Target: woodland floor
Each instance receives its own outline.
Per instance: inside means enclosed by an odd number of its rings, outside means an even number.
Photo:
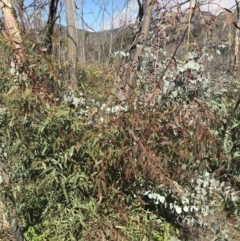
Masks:
[[[180,228],[181,235],[180,240],[195,241],[203,241],[222,240],[222,231],[226,229],[227,226],[227,228],[228,238],[224,240],[230,240],[232,241],[239,240],[240,235],[239,220],[234,219],[230,217],[227,217],[226,212],[222,211],[216,212],[215,219],[217,225],[220,229],[218,233],[214,235],[212,232],[200,230],[197,228],[190,228],[190,229],[183,226],[181,227]],[[0,241],[14,241],[11,234],[10,230],[10,226],[6,219],[6,214],[2,203],[0,200]],[[185,238],[188,237],[187,239]]]

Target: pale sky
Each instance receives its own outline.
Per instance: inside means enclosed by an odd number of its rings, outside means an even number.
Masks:
[[[137,0],[131,0],[128,4],[124,9],[119,12],[115,13],[114,18],[114,27],[119,27],[122,23],[124,19],[126,23],[133,22],[134,22],[138,13],[138,7]],[[224,10],[222,9],[225,8],[230,8],[236,4],[234,0],[211,0],[213,1],[207,0],[202,0],[203,6],[200,8],[205,11],[210,11],[215,14],[219,13]],[[168,2],[167,6],[175,5],[178,2],[183,2],[186,0],[178,0],[180,1],[174,0],[169,0],[171,1],[163,0],[158,0],[162,5],[164,4],[165,6],[166,2]],[[109,20],[105,22],[105,29],[109,29],[111,26],[111,20],[113,19],[109,19]],[[181,9],[185,9],[189,7],[189,3],[188,3],[181,7],[183,8]],[[192,3],[196,2],[193,0]]]
[[[138,11],[138,7],[137,0],[75,0],[76,4],[79,9],[77,12],[77,19],[78,27],[81,28],[81,9],[83,4],[83,18],[87,25],[85,29],[91,28],[96,31],[110,29],[113,23],[113,28],[119,27],[125,23],[134,22],[136,18]],[[235,5],[235,0],[199,0],[205,4],[202,6],[202,10],[216,12],[221,12],[221,8],[230,8]],[[168,3],[167,6],[175,5],[178,1],[180,2],[186,0],[158,0],[161,5]],[[64,9],[61,15],[61,24],[65,25],[65,14]],[[28,0],[24,0],[25,6],[26,6],[32,3],[34,1]],[[44,15],[47,16],[48,6],[46,6]],[[181,8],[189,8],[189,2]],[[43,2],[45,0],[39,0],[39,2]],[[59,1],[63,3],[64,3],[64,0]],[[196,0],[192,0],[193,4]]]
[[[206,0],[201,2],[204,2],[204,4],[202,8],[203,10],[212,11],[213,13],[216,12],[221,12],[222,10],[222,8],[230,8],[236,4],[235,0],[214,0],[212,1],[208,0]]]

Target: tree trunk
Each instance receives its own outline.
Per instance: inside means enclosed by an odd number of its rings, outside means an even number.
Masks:
[[[67,24],[67,28],[68,48],[68,58],[70,62],[69,62],[67,78],[67,84],[68,90],[72,90],[76,88],[77,84],[76,76],[76,72],[77,52],[77,32],[75,16],[75,11],[76,9],[74,0],[65,0],[66,12]]]
[[[13,59],[14,67],[14,68],[18,68],[22,64],[24,60],[24,56],[22,46],[22,40],[19,29],[18,28],[17,22],[13,14],[13,9],[11,4],[11,0],[2,0],[0,3],[0,7],[2,11],[2,13],[4,24],[5,29],[3,33],[5,37],[10,43],[12,47],[15,52],[15,55]],[[12,235],[15,241],[22,241],[24,240],[20,226],[18,225],[16,211],[13,207],[9,209],[8,220],[9,222]],[[5,160],[4,159],[0,161],[0,171],[3,178],[3,181],[7,186],[10,185],[9,180],[9,174],[7,169]],[[12,204],[14,207],[15,200],[12,200]],[[9,189],[9,195],[11,195],[11,189]]]
[[[137,48],[133,58],[133,61],[139,61],[139,57],[142,55],[142,51],[145,46],[148,34],[151,21],[151,15],[153,8],[153,6],[155,2],[154,0],[145,0],[143,3],[144,16],[143,20],[142,27],[139,37],[138,42],[138,44],[142,46],[141,48]]]
[[[23,62],[24,58],[22,46],[22,40],[16,19],[15,18],[13,15],[13,9],[11,4],[11,0],[1,0],[0,3],[0,7],[2,11],[3,20],[4,22],[5,31],[3,33],[6,38],[11,44],[12,47],[15,52],[15,57],[14,62],[16,67],[21,65]]]
[[[81,21],[82,25],[81,38],[81,50],[82,48],[81,59],[82,63],[84,64],[86,63],[85,48],[85,33],[84,18],[84,11],[83,13],[84,7],[84,0],[81,0]]]
[[[235,44],[234,59],[234,63],[233,76],[236,80],[237,78],[238,71],[239,59],[239,37],[240,31],[237,27],[235,30]],[[240,11],[239,4],[236,0],[237,17],[237,21],[239,22],[240,20]]]
[[[56,15],[58,6],[59,0],[51,0],[50,3],[49,8],[49,12],[47,26],[47,30],[46,43],[47,51],[50,55],[52,52],[53,46],[52,39],[54,27],[56,19]]]
[[[143,5],[140,5],[140,1],[139,4],[139,14],[141,10],[141,15],[140,20],[140,22],[143,16],[143,18],[142,27],[137,40],[137,45],[139,45],[139,47],[136,46],[136,51],[134,55],[132,60],[133,62],[133,66],[139,66],[135,69],[139,69],[139,67],[141,64],[141,56],[146,43],[149,32],[150,25],[151,21],[151,16],[153,8],[155,1],[153,0],[143,0]],[[127,81],[126,82],[125,87],[124,89],[127,94],[134,83],[136,76],[135,72],[133,72],[131,71],[130,75]]]

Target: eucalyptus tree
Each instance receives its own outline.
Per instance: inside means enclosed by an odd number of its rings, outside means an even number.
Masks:
[[[15,16],[14,15],[14,11],[13,6],[11,2],[11,0],[3,0],[1,1],[0,2],[0,8],[2,11],[3,20],[4,26],[4,31],[2,31],[3,34],[7,40],[11,45],[12,49],[14,50],[15,54],[12,61],[13,61],[15,65],[19,65],[23,62],[23,57],[22,38],[19,30],[17,21]]]
[[[136,24],[139,26],[136,33],[135,34],[135,38],[130,50],[135,49],[135,52],[132,56],[131,60],[134,66],[138,66],[141,62],[141,57],[144,47],[146,44],[147,38],[149,34],[149,32],[152,16],[152,12],[154,7],[158,2],[154,0],[137,0],[137,1],[139,8],[138,15],[136,19]],[[130,88],[134,83],[135,78],[136,80],[136,76],[134,72],[132,72],[124,85],[125,92],[128,93],[130,89]]]
[[[66,15],[67,29],[68,49],[68,58],[70,62],[68,67],[67,80],[67,87],[69,90],[73,90],[76,86],[77,85],[76,74],[77,53],[77,31],[76,20],[75,16],[76,8],[75,1],[73,0],[65,0]]]
[[[59,1],[60,0],[51,0],[49,4],[49,11],[47,25],[47,34],[46,38],[47,50],[49,54],[51,54],[53,47],[52,39],[54,27],[55,23],[57,19],[57,15],[56,17]]]

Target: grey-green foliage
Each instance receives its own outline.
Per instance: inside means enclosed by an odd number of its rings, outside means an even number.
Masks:
[[[212,158],[211,147],[205,146],[209,149],[208,166],[208,171],[204,171],[196,170],[186,186],[175,182],[176,191],[163,184],[139,191],[148,205],[152,206],[158,209],[158,214],[165,217],[169,217],[186,224],[203,227],[210,229],[213,233],[217,232],[214,227],[218,227],[217,221],[214,217],[219,210],[225,210],[235,215],[239,218],[239,192],[238,188],[239,182],[239,165],[235,164],[231,166],[232,158],[239,158],[240,149],[239,140],[239,112],[234,113],[225,131],[225,125],[239,97],[239,83],[232,84],[227,76],[223,78],[219,75],[220,81],[211,78],[211,73],[205,72],[204,66],[208,62],[214,61],[213,56],[205,49],[203,53],[193,52],[188,53],[186,61],[179,60],[176,56],[170,65],[170,58],[165,58],[160,62],[154,54],[148,54],[149,49],[145,47],[144,60],[142,63],[142,69],[138,72],[135,92],[138,97],[136,106],[141,110],[150,105],[146,101],[147,97],[153,93],[154,79],[157,83],[157,92],[152,101],[152,113],[156,112],[163,106],[168,106],[163,109],[169,111],[169,109],[177,104],[183,104],[182,109],[183,111],[195,106],[194,99],[198,100],[205,105],[212,114],[216,116],[217,121],[213,124],[210,116],[200,121],[209,128],[218,142],[223,144],[218,149],[224,155],[223,160]],[[219,180],[209,172],[215,171],[217,167],[221,167],[226,162],[226,167],[223,171],[223,176]],[[176,137],[180,141],[179,129],[182,129],[181,125],[174,124],[173,126],[176,130]],[[193,125],[195,129],[197,125],[194,116],[188,123]],[[225,231],[221,229],[222,237],[227,238]],[[194,140],[196,133],[191,130],[191,135]],[[183,164],[182,168],[186,168],[186,164]],[[126,54],[122,53],[123,58]]]
[[[163,58],[159,59],[153,54],[147,54],[145,49],[146,60],[143,60],[141,68],[137,73],[137,82],[127,103],[100,103],[94,99],[94,92],[84,96],[81,91],[63,97],[67,103],[59,102],[52,106],[47,103],[44,94],[33,92],[30,83],[22,89],[15,83],[8,93],[2,93],[3,109],[0,113],[1,139],[8,161],[12,185],[2,190],[7,201],[11,203],[11,196],[17,201],[16,206],[18,213],[22,218],[24,225],[31,231],[32,227],[37,228],[47,235],[56,240],[92,240],[122,238],[129,240],[165,240],[170,237],[169,225],[162,221],[162,217],[184,223],[188,226],[199,226],[211,229],[214,234],[220,231],[214,216],[219,209],[227,209],[230,214],[239,215],[238,172],[236,166],[230,165],[231,159],[239,156],[238,132],[239,112],[235,113],[227,131],[223,128],[238,96],[239,86],[232,89],[227,80],[223,83],[216,85],[204,68],[203,61],[212,61],[208,53],[189,52],[185,61],[178,58],[170,59],[162,50]],[[144,197],[149,206],[157,207],[157,213],[145,211],[131,195]],[[212,178],[206,170],[213,172],[220,167],[224,162],[229,163],[222,174]],[[198,147],[203,153],[199,160],[193,156],[198,154]],[[202,131],[195,132],[198,126],[206,128]],[[146,100],[157,90],[150,102]],[[118,52],[124,57],[128,57],[128,53]],[[44,64],[40,71],[47,71]],[[219,144],[222,137],[224,145]],[[172,185],[166,185],[168,179]],[[208,114],[200,116],[203,111]],[[162,172],[158,166],[167,171]],[[235,139],[231,136],[234,130]],[[147,188],[149,183],[154,186]],[[178,155],[182,150],[184,155]],[[222,237],[226,238],[223,230]],[[173,179],[178,178],[179,183]],[[68,106],[74,105],[74,109]],[[231,181],[235,178],[236,182]]]
[[[202,120],[202,123],[210,128],[212,133],[221,140],[223,134],[224,128],[222,124],[226,123],[228,116],[238,97],[239,85],[232,87],[228,79],[224,79],[216,84],[214,80],[210,78],[211,76],[204,72],[203,58],[213,61],[207,53],[202,56],[194,52],[188,53],[188,61],[182,61],[176,59],[176,67],[168,67],[169,59],[161,61],[154,71],[158,80],[162,76],[162,87],[153,98],[153,102],[149,104],[144,97],[152,93],[153,89],[153,79],[147,74],[151,67],[148,62],[143,63],[143,67],[138,74],[137,86],[134,91],[138,97],[132,103],[136,112],[139,111],[147,112],[150,105],[151,113],[156,113],[159,107],[166,105],[165,110],[177,104],[182,104],[182,112],[187,110],[196,105],[194,99],[200,100],[219,118],[215,126],[211,122],[210,117]],[[138,190],[149,205],[152,205],[158,208],[158,215],[165,217],[174,217],[177,222],[179,221],[189,226],[198,226],[204,228],[210,229],[214,234],[220,232],[218,224],[213,216],[220,210],[230,210],[233,215],[239,216],[239,194],[238,189],[234,186],[232,181],[238,182],[239,171],[233,166],[229,165],[224,174],[231,174],[233,179],[223,178],[219,180],[211,176],[208,171],[204,171],[196,170],[187,186],[175,182],[175,186],[177,193],[166,185],[161,184],[153,188],[154,192],[151,190]],[[235,113],[234,117],[231,121],[230,130],[234,130],[235,140],[232,139],[231,131],[225,133],[222,147],[224,156],[226,162],[231,161],[232,157],[236,158],[239,157],[238,131],[239,121],[239,114]],[[117,116],[132,108],[131,104],[127,103],[124,105],[107,105],[103,103],[100,109],[104,111],[107,115]],[[222,164],[219,160],[209,158],[209,165],[213,165],[208,170],[213,171]],[[182,128],[178,123],[172,126],[174,136],[180,140],[179,129]],[[193,117],[188,123],[196,127],[195,119]],[[226,230],[221,229],[222,237],[227,237]],[[191,130],[190,135],[194,138],[195,133]],[[206,146],[211,153],[211,147]],[[98,112],[99,116],[101,119],[101,112]],[[201,163],[195,164],[199,167]],[[187,164],[183,164],[181,168],[182,168]],[[136,191],[136,195],[140,194]]]
[[[166,126],[171,126],[175,137],[176,144],[167,146],[170,153],[189,133],[193,141],[183,146],[183,151],[195,145],[204,146],[204,143],[192,143],[197,139],[201,140],[204,135],[197,128],[199,123],[197,118],[204,112],[208,114],[199,121],[207,132],[213,134],[208,136],[209,140],[214,136],[211,144],[208,143],[205,147],[206,152],[201,160],[192,163],[194,153],[190,153],[188,163],[182,163],[177,170],[188,172],[190,181],[170,186],[162,184],[138,190],[152,211],[156,211],[160,215],[190,225],[194,225],[210,229],[215,236],[212,240],[228,240],[229,229],[231,224],[227,223],[225,229],[220,228],[216,216],[220,209],[226,215],[232,215],[238,220],[236,225],[239,229],[239,180],[240,134],[239,123],[240,119],[239,108],[239,82],[236,80],[232,82],[232,78],[224,72],[225,68],[215,73],[207,72],[205,66],[217,61],[216,57],[210,52],[214,51],[220,56],[227,46],[222,44],[214,48],[203,47],[201,52],[195,51],[189,52],[185,60],[181,60],[175,55],[173,59],[162,49],[153,51],[152,47],[145,47],[143,52],[141,69],[137,71],[136,83],[134,91],[136,104],[135,112],[145,111],[153,115],[159,111],[174,112],[178,108],[183,108],[178,117],[166,118]],[[152,124],[160,128],[167,142],[170,134],[164,131],[160,123],[156,123],[152,120]],[[171,160],[173,153],[169,160],[174,165],[182,161],[176,160]],[[187,120],[181,119],[189,109]],[[197,110],[192,117],[191,110],[194,106]],[[194,172],[189,171],[192,165],[197,167]],[[160,148],[164,148],[160,141],[156,143]],[[187,126],[195,127],[188,132]],[[150,105],[152,110],[146,110]],[[155,136],[161,135],[158,131]],[[187,123],[185,127],[181,122]],[[158,158],[163,162],[162,156]],[[201,170],[201,164],[205,169]],[[120,54],[125,57],[125,53]]]
[[[145,196],[154,204],[159,206],[159,213],[164,212],[171,216],[175,216],[176,219],[188,225],[199,225],[203,227],[211,227],[212,221],[204,221],[207,216],[213,216],[218,206],[222,204],[224,206],[235,205],[236,209],[236,214],[238,214],[239,210],[240,193],[237,191],[227,183],[223,182],[211,177],[209,173],[207,171],[202,175],[200,175],[191,180],[189,184],[189,188],[185,187],[186,188],[181,187],[179,184],[175,183],[176,188],[180,195],[175,194],[172,189],[170,189],[164,185],[161,185],[155,188],[155,193],[148,191],[143,192],[143,196]]]
[[[209,93],[209,88],[211,84],[210,76],[204,71],[204,66],[201,62],[208,61],[209,54],[202,55],[196,51],[188,52],[186,60],[181,60],[176,57],[172,60],[170,57],[164,56],[164,58],[157,57],[152,54],[147,54],[153,50],[145,47],[143,56],[147,56],[142,63],[142,68],[138,74],[137,87],[137,92],[141,92],[144,96],[150,94],[153,90],[153,82],[160,90],[159,95],[154,99],[158,102],[164,102],[167,106],[169,103],[176,102],[186,104],[190,102],[195,98],[208,97]],[[164,49],[160,52],[164,54]]]

